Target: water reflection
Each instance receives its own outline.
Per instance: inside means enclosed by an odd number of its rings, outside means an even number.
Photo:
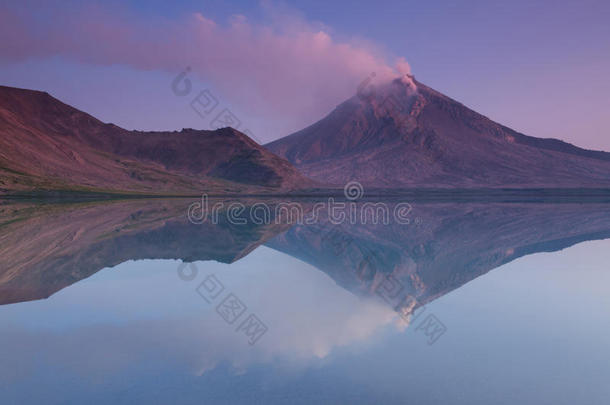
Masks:
[[[44,365],[51,366],[69,358],[73,373],[87,375],[106,375],[132,368],[143,362],[162,371],[167,360],[191,374],[201,375],[223,364],[228,364],[236,372],[242,372],[253,364],[272,363],[279,358],[296,366],[312,360],[326,358],[332,349],[364,341],[382,327],[395,325],[395,313],[378,302],[354,296],[338,286],[327,276],[305,264],[263,247],[245,260],[230,266],[218,263],[195,263],[199,269],[198,277],[191,282],[185,282],[176,275],[176,261],[146,261],[124,263],[112,270],[107,269],[78,285],[58,293],[47,305],[37,302],[14,306],[14,310],[0,319],[11,327],[2,340],[13,347],[27,341],[27,347],[45,347]],[[236,331],[236,324],[228,325],[216,311],[216,306],[205,302],[195,291],[197,284],[209,274],[215,274],[227,288],[248,305],[248,310],[258,314],[270,329],[255,346],[248,345],[246,336]],[[14,357],[8,363],[31,372],[41,365],[41,359],[34,356],[24,359],[21,353],[13,352]],[[4,373],[12,372],[5,362]],[[268,266],[272,259],[277,266]]]
[[[0,320],[3,332],[0,342],[0,385],[9,403],[115,402],[248,403],[253,397],[264,403],[406,403],[437,403],[462,396],[456,403],[487,403],[522,379],[519,372],[556,391],[555,404],[575,399],[536,373],[569,362],[575,371],[561,374],[562,387],[586,386],[591,400],[606,397],[601,379],[608,374],[607,318],[608,276],[600,270],[592,276],[585,270],[601,264],[587,252],[550,261],[547,256],[533,255],[527,261],[515,260],[538,252],[555,252],[581,242],[610,237],[608,206],[603,204],[528,204],[434,203],[414,205],[409,224],[333,224],[322,215],[316,224],[281,223],[236,225],[229,222],[193,224],[185,217],[190,200],[136,200],[79,204],[7,204],[0,206]],[[235,324],[228,324],[216,310],[218,302],[206,302],[195,290],[212,273],[248,307],[244,314],[255,313],[270,330],[252,347]],[[413,320],[422,309],[437,316],[448,328],[447,334],[430,347],[426,336],[416,329],[425,316]],[[182,262],[194,262],[198,272],[189,282],[179,277],[177,269]],[[487,392],[468,379],[470,369],[473,379],[498,374]],[[507,399],[540,400],[534,389],[524,387],[522,396],[503,394]],[[480,277],[501,265],[494,277]],[[536,262],[537,273],[524,264]],[[558,262],[570,267],[557,272]]]
[[[260,226],[251,223],[244,225],[231,225],[224,216],[219,224],[205,223],[195,226],[186,219],[187,207],[193,202],[189,200],[134,200],[115,202],[76,204],[9,204],[2,206],[2,246],[0,250],[0,304],[25,301],[45,298],[65,287],[85,278],[106,267],[112,267],[129,260],[148,259],[181,259],[189,262],[197,260],[213,260],[225,263],[231,263],[245,256],[266,240],[287,229],[291,225],[281,224],[272,224]]]
[[[323,271],[349,292],[364,295],[379,295],[398,311],[409,312],[457,288],[471,280],[519,257],[537,252],[556,251],[580,242],[610,237],[610,218],[608,204],[483,204],[479,203],[439,204],[421,204],[413,207],[409,223],[332,223],[322,211],[313,224],[294,223],[281,219],[258,225],[250,221],[236,224],[221,214],[219,220],[192,224],[185,215],[192,200],[163,200],[159,199],[73,204],[0,204],[2,243],[0,250],[0,305],[44,298],[107,267],[112,267],[129,260],[152,259],[173,259],[188,262],[211,260],[223,263],[235,263],[263,244],[306,262]],[[240,200],[246,206],[261,202],[257,200]],[[302,202],[303,207],[312,207],[316,202]],[[277,202],[264,200],[270,207]]]

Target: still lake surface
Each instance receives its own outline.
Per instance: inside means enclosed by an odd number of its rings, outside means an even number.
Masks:
[[[290,223],[284,220],[242,224],[224,220],[193,223],[185,215],[193,201],[138,200],[100,203],[60,204],[7,203],[0,204],[0,402],[8,404],[155,403],[196,404],[610,404],[610,204],[444,203],[413,204],[407,221],[335,223],[323,214],[310,223]]]

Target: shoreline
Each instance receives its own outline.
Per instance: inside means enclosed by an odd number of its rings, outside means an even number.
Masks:
[[[581,203],[610,203],[610,188],[457,188],[453,189],[445,188],[374,189],[368,189],[360,199],[352,200],[346,197],[343,189],[335,188],[322,189],[323,188],[276,192],[238,193],[234,192],[220,193],[216,192],[210,193],[203,191],[198,194],[155,194],[120,192],[104,192],[61,190],[49,190],[13,193],[0,195],[0,200],[31,202],[37,201],[44,202],[70,202],[124,200],[141,199],[199,199],[205,194],[208,198],[221,199],[295,199],[300,200],[307,199],[316,200],[330,198],[349,201],[369,201],[373,199],[399,199],[411,202],[527,202],[539,203],[552,202],[559,203],[564,202]]]

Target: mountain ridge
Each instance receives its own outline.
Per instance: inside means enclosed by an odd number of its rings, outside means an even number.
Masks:
[[[42,189],[103,190],[116,192],[197,194],[203,192],[260,192],[293,189],[312,184],[285,160],[274,155],[239,131],[228,127],[213,131],[186,129],[179,131],[128,131],[113,124],[105,123],[54,98],[45,92],[0,86],[0,188],[6,192]]]

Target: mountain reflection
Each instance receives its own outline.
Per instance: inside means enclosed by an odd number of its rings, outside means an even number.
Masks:
[[[193,200],[159,199],[70,204],[3,203],[0,207],[0,305],[46,298],[58,291],[101,270],[130,260],[151,259],[179,259],[185,262],[212,260],[223,263],[235,262],[263,244],[310,264],[327,274],[340,286],[352,293],[364,296],[380,296],[394,310],[407,316],[416,309],[503,264],[522,256],[538,252],[559,250],[579,242],[610,237],[610,218],[607,204],[541,204],[427,203],[414,206],[408,223],[333,223],[322,213],[314,223],[292,223],[280,219],[263,224],[234,224],[221,214],[218,220],[194,224],[187,219],[187,211]],[[262,200],[241,200],[240,204],[250,206]],[[302,203],[306,212],[316,203],[308,200]],[[264,200],[272,206],[280,201]]]

